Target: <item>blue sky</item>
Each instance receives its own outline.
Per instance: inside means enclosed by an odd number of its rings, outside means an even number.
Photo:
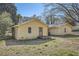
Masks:
[[[38,3],[16,3],[17,11],[17,13],[22,15],[23,16],[33,16],[35,14],[38,16],[39,15],[43,12],[44,6],[44,4]]]

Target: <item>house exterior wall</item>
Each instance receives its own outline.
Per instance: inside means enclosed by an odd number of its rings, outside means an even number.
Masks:
[[[53,27],[49,28],[49,31],[50,35],[62,35],[67,34],[71,34],[72,30],[72,26],[71,26],[67,24],[62,26],[57,27]],[[66,28],[66,33],[65,31]]]
[[[16,33],[15,37],[17,40],[28,39],[34,39],[38,37],[39,35],[39,27],[42,27],[43,29],[43,36],[48,36],[48,27],[44,24],[40,23],[42,22],[37,21],[33,20],[35,21],[32,21],[28,23],[21,25],[15,28],[16,29]],[[33,32],[29,33],[28,32],[28,27],[31,27],[31,31]]]
[[[77,26],[73,26],[72,30],[72,34],[77,35],[79,35],[79,25],[75,25]]]

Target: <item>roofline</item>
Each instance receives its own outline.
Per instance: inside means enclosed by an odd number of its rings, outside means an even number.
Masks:
[[[49,25],[49,28],[56,27],[60,27],[65,25],[68,24],[72,26],[72,25],[68,23],[65,23],[61,25],[52,26],[50,27]]]
[[[35,18],[31,18],[33,19],[30,19],[27,21],[20,24],[18,24],[11,27],[16,27],[22,25],[23,25],[30,22],[34,20],[38,21],[42,23],[48,27],[48,25],[39,20]]]

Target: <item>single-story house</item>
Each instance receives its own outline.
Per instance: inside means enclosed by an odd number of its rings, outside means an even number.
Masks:
[[[71,24],[67,23],[62,23],[60,24],[55,24],[49,25],[49,35],[60,35],[71,34],[72,32],[72,28],[73,26]]]
[[[79,35],[79,25],[75,25],[77,26],[73,26],[72,33],[72,34],[77,35]]]
[[[17,25],[13,26],[15,30],[15,39],[19,40],[28,39],[33,39],[43,36],[48,36],[48,25],[47,25],[41,21],[35,18],[32,18],[32,19]]]

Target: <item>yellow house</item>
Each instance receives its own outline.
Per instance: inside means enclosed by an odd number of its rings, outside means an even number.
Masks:
[[[20,24],[13,26],[15,29],[15,39],[20,40],[29,39],[33,39],[43,36],[48,36],[48,26],[39,20],[34,18],[32,18],[32,19]]]
[[[72,32],[72,25],[68,23],[65,23],[61,24],[57,24],[49,25],[49,34],[52,35],[60,35],[71,34]]]

